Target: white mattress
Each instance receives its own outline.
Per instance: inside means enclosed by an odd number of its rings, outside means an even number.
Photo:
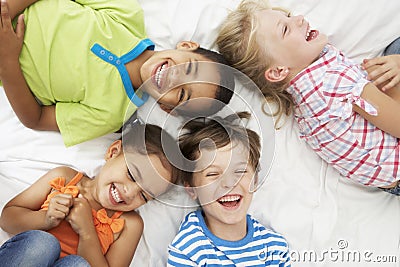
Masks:
[[[279,131],[272,130],[272,120],[260,111],[261,97],[238,85],[235,96],[230,105],[235,111],[252,107],[254,115],[248,126],[260,132],[263,140],[262,174],[266,179],[256,193],[249,212],[264,224],[283,234],[289,242],[294,266],[380,266],[391,267],[400,266],[400,199],[377,189],[364,187],[343,178],[333,169],[320,160],[308,146],[297,137],[298,129],[290,116]],[[58,133],[33,131],[21,125],[12,110],[1,87],[0,92],[0,209],[13,196],[28,186],[48,170],[61,164],[68,165],[92,175],[96,174],[103,161],[103,155],[107,147],[119,134],[112,134],[66,149]],[[400,21],[398,17],[400,9],[400,1],[390,0],[303,0],[273,0],[273,4],[283,6],[292,10],[294,14],[303,13],[313,26],[327,33],[332,43],[345,51],[347,55],[358,61],[381,54],[385,46],[400,35]],[[183,0],[155,0],[149,1],[139,0],[144,7],[148,34],[155,41],[157,50],[173,48],[179,40],[192,40],[200,42],[204,47],[215,48],[214,43],[218,28],[230,8],[237,6],[238,0]],[[177,232],[181,220],[191,208],[181,208],[154,201],[139,209],[145,223],[145,230],[131,266],[165,266],[167,255],[167,247]],[[191,204],[186,194],[169,194],[170,202]],[[160,115],[148,121],[161,125],[166,115],[157,109]],[[8,238],[8,234],[0,230],[0,245]],[[153,102],[149,101],[140,112],[141,117]],[[384,263],[377,265],[379,260]]]

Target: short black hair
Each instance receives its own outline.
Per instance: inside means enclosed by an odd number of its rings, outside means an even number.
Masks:
[[[218,100],[212,107],[206,110],[200,112],[196,112],[195,116],[196,115],[203,116],[208,116],[212,115],[216,113],[229,103],[233,95],[235,84],[234,73],[233,68],[230,67],[227,61],[221,54],[217,52],[212,50],[200,47],[193,51],[193,52],[202,56],[218,64],[218,70],[220,74],[221,79],[216,92],[215,99]],[[193,115],[195,114],[185,114],[188,115]],[[182,113],[188,113],[187,111]]]

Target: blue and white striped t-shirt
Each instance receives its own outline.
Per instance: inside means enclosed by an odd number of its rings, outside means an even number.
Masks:
[[[272,266],[280,266],[284,267],[291,266],[288,245],[282,235],[276,233],[271,230],[266,228],[248,214],[247,217],[247,234],[243,239],[236,241],[229,241],[221,239],[210,232],[205,223],[201,210],[197,210],[188,214],[182,223],[179,232],[169,247],[168,266]]]

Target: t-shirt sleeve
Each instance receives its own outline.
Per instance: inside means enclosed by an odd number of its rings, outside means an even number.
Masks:
[[[361,97],[362,92],[365,86],[369,82],[365,77],[364,71],[359,68],[358,66],[354,65],[349,66],[344,64],[340,64],[335,67],[328,70],[323,83],[323,93],[330,111],[329,112],[329,118],[347,119],[352,115],[353,109],[353,104],[355,104],[371,115],[376,115],[377,111],[374,107]]]
[[[168,249],[168,255],[167,266],[170,267],[174,267],[178,266],[185,267],[191,266],[195,266],[197,265],[186,256],[182,251],[171,245],[170,245]]]
[[[76,0],[76,2],[84,6],[89,7],[97,11],[102,12],[106,15],[112,16],[115,20],[119,20],[122,22],[126,21],[130,21],[132,17],[136,17],[139,15],[141,20],[143,17],[143,11],[140,5],[137,1],[133,0],[128,1],[126,0]]]
[[[96,109],[80,103],[72,103],[58,102],[56,105],[56,120],[64,142],[66,146],[70,146],[84,142],[119,130],[124,120],[123,116],[117,116],[108,110],[104,110]]]
[[[97,19],[100,24],[104,23],[106,25],[109,20],[116,22],[125,26],[126,30],[130,31],[134,36],[140,39],[143,39],[147,37],[144,21],[144,14],[143,10],[140,5],[136,0],[76,0],[76,2],[86,7],[92,8],[96,12],[98,12]]]
[[[282,267],[290,267],[291,265],[291,260],[290,256],[289,247],[287,243],[287,241],[282,237],[283,238],[285,243],[286,243],[285,248],[285,249],[281,251],[280,257],[280,261],[279,266]]]

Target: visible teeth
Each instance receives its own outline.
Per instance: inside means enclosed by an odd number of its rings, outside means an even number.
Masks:
[[[111,193],[113,198],[117,203],[118,201],[118,203],[123,201],[119,194],[118,190],[116,189],[115,185],[112,185],[111,189]]]
[[[155,79],[158,86],[161,87],[161,82],[164,72],[166,69],[166,64],[164,64],[158,68],[155,75]]]
[[[240,198],[240,196],[225,196],[221,198],[220,197],[219,202],[227,202],[238,201]]]

